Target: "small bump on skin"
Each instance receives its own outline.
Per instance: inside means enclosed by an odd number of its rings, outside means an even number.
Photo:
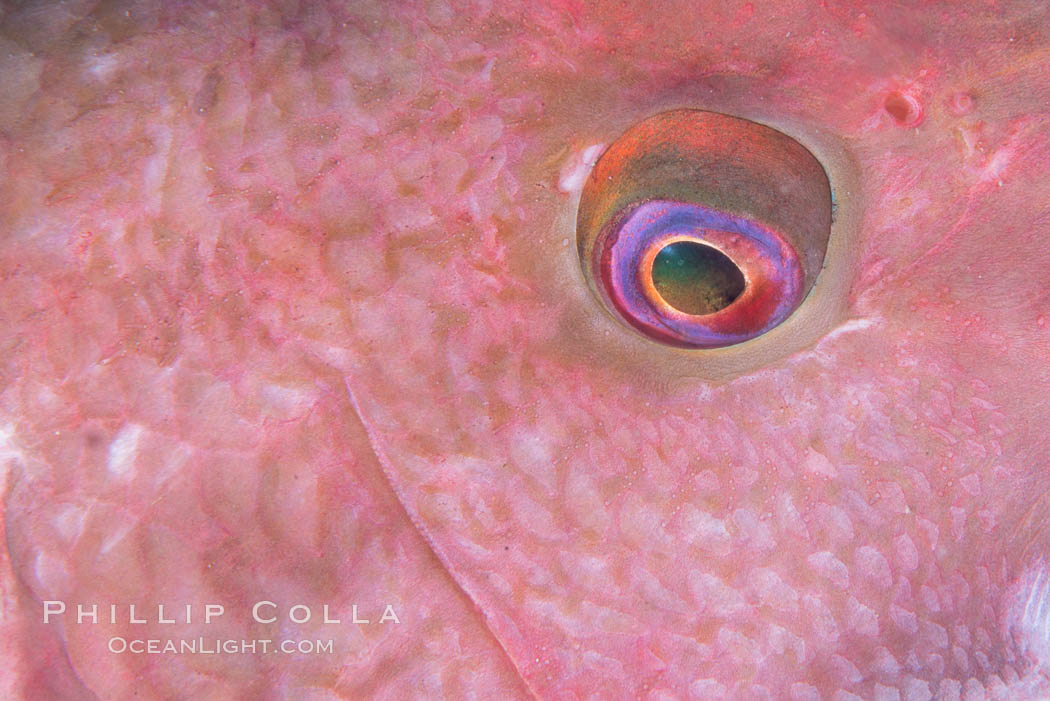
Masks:
[[[953,93],[949,101],[949,108],[954,115],[959,117],[967,115],[973,110],[975,102],[973,97],[968,91],[958,91]]]
[[[917,98],[908,93],[900,91],[892,91],[885,97],[884,106],[885,110],[900,127],[916,127],[922,122],[924,116],[921,104]]]

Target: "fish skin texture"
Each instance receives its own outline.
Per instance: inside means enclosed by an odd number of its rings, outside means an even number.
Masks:
[[[6,698],[142,698],[961,699],[1050,697],[1044,567],[1050,373],[1047,319],[1050,131],[1050,19],[1041,3],[881,5],[846,2],[662,4],[478,3],[246,3],[231,10],[197,3],[98,3],[5,7],[0,15],[0,430],[5,548],[0,563],[0,694]],[[595,150],[652,113],[684,105],[735,114],[777,127],[813,150],[828,171],[837,207],[824,273],[796,316],[753,343],[712,352],[680,351],[651,342],[607,315],[583,282],[574,242],[575,195]],[[106,644],[118,636],[333,639],[328,655],[113,655]],[[213,624],[41,622],[41,602],[223,604],[229,613]],[[247,613],[259,599],[314,608],[311,623],[253,624]],[[327,602],[345,621],[329,626],[315,616]],[[402,623],[375,622],[391,603]],[[353,604],[373,622],[347,623]]]

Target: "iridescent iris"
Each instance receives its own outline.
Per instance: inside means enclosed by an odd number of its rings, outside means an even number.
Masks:
[[[609,301],[628,323],[652,337],[672,344],[693,347],[715,347],[747,340],[773,327],[790,313],[801,289],[803,275],[799,260],[793,249],[776,232],[744,219],[695,204],[666,201],[649,201],[629,210],[622,217],[610,223],[610,229],[603,238],[600,256],[600,276]],[[728,261],[743,282],[731,301],[716,308],[698,310],[676,306],[662,294],[653,273],[658,258],[671,246],[692,246],[712,250]],[[686,296],[698,290],[703,294],[719,289],[708,268],[705,278],[677,288]]]

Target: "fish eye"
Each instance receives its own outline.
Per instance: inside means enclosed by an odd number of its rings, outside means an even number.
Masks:
[[[627,131],[600,156],[583,189],[577,219],[577,247],[588,284],[614,316],[653,340],[684,348],[718,348],[755,338],[784,321],[801,303],[814,284],[824,261],[831,224],[831,190],[825,171],[813,155],[794,139],[772,128],[732,116],[697,110],[675,110],[648,118]]]

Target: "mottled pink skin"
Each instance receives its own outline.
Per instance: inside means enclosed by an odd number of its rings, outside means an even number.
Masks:
[[[224,10],[188,4],[70,5],[5,10],[0,43],[0,166],[3,170],[0,406],[5,492],[1,696],[12,698],[513,698],[956,699],[1045,697],[1047,684],[1031,640],[1011,629],[1014,602],[1043,553],[1050,373],[1045,307],[1050,286],[1047,19],[1041,3],[927,4],[910,10],[832,3],[558,6],[352,4],[352,10],[315,2]],[[781,126],[822,153],[841,209],[825,276],[846,283],[764,341],[711,355],[666,349],[616,324],[585,288],[573,255],[573,195],[558,190],[566,165],[644,116],[675,105],[720,109]],[[131,626],[40,624],[40,600],[223,603],[231,609],[265,597],[287,603],[398,604],[403,624],[275,630],[233,616],[203,632],[213,636],[335,638],[337,655],[121,657],[104,651],[107,639]],[[886,96],[896,91],[922,106],[914,127],[886,111]]]

